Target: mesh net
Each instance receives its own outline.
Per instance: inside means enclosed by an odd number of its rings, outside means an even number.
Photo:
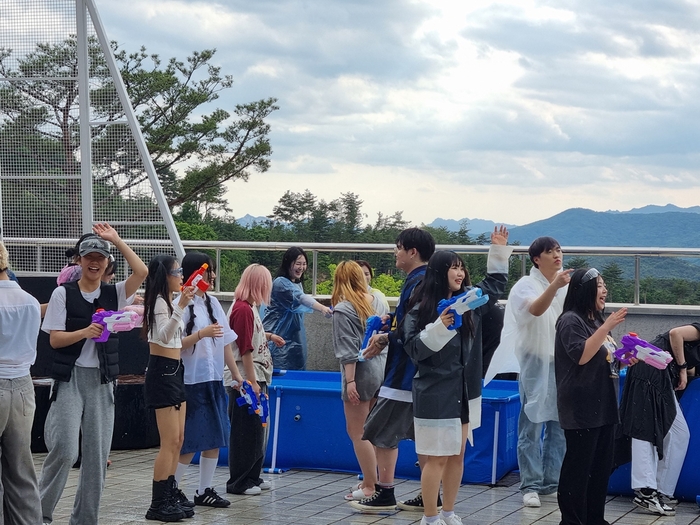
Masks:
[[[170,239],[134,136],[128,125],[105,54],[112,52],[101,48],[92,20],[87,12],[87,42],[77,42],[76,0],[14,0],[0,3],[0,226],[11,257],[12,267],[19,273],[55,274],[66,264],[65,252],[84,232],[83,209],[91,209],[92,222],[110,222],[124,239],[158,240],[165,241]],[[89,150],[80,141],[80,111],[89,113],[92,198],[84,197],[81,165]],[[161,242],[133,247],[145,261],[157,253],[174,253],[172,244]],[[79,100],[79,75],[88,75],[89,100]],[[86,71],[78,70],[78,56],[81,45],[87,46],[88,64]],[[117,257],[117,277],[123,276],[124,266]]]

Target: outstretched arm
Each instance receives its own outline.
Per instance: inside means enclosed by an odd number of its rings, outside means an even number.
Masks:
[[[132,296],[139,288],[148,275],[148,271],[147,267],[139,257],[120,237],[116,230],[107,223],[98,223],[93,226],[93,232],[102,238],[112,243],[122,254],[132,270],[132,274],[126,279],[125,288],[125,293],[126,297]]]
[[[558,273],[554,279],[545,290],[537,299],[533,301],[529,308],[529,313],[536,317],[543,315],[551,305],[558,290],[564,287],[570,282],[571,274],[575,269],[567,269]]]

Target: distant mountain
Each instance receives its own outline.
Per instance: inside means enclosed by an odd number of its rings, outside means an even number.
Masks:
[[[536,238],[543,235],[555,237],[563,246],[606,246],[663,247],[695,248],[700,246],[700,213],[677,212],[653,213],[620,213],[600,212],[579,208],[567,210],[547,219],[510,229],[510,241],[519,241],[524,245],[528,245]]]
[[[671,204],[664,205],[666,206],[649,205],[639,208],[635,208],[628,211],[621,211],[611,210],[605,213],[623,214],[625,213],[634,214],[643,214],[666,213],[670,212],[689,213],[700,213],[700,206],[695,206],[686,208],[682,208]]]
[[[438,218],[426,226],[429,226],[435,228],[445,227],[448,231],[458,231],[460,228],[460,223],[467,220],[468,224],[469,235],[478,236],[479,234],[492,232],[495,226],[503,224],[488,220],[463,218],[459,220]],[[515,227],[514,225],[504,224],[508,229]]]
[[[250,227],[255,222],[260,224],[265,222],[268,218],[264,216],[254,216],[247,214],[240,218],[236,219],[236,222],[241,226],[246,227]]]

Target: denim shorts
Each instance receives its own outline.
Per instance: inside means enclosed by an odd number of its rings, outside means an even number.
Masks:
[[[179,409],[180,405],[186,400],[184,384],[184,366],[181,360],[173,359],[155,355],[150,355],[145,377],[144,396],[147,408],[159,409],[174,406]]]

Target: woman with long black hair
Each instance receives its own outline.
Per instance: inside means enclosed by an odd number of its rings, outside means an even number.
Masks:
[[[607,291],[602,277],[595,268],[577,270],[572,274],[562,313],[556,324],[555,351],[555,369],[559,420],[566,439],[566,450],[561,470],[558,488],[558,501],[562,516],[561,525],[607,525],[604,514],[608,482],[613,463],[614,427],[619,421],[614,353],[616,347],[609,332],[624,321],[628,309],[622,308],[604,319],[603,313]]]
[[[236,338],[236,333],[230,328],[224,311],[217,298],[197,288],[192,301],[184,311],[183,318],[182,360],[184,365],[184,386],[188,409],[186,413],[183,445],[174,478],[178,486],[196,451],[201,453],[199,464],[199,485],[191,502],[179,488],[176,493],[182,505],[192,507],[196,505],[222,508],[229,506],[230,502],[219,495],[213,486],[213,478],[218,461],[219,449],[228,445],[230,430],[225,389],[223,384],[224,364],[228,365],[236,379],[241,380],[231,345]],[[216,276],[212,260],[206,253],[188,252],[182,260],[183,278],[186,282],[205,263],[207,267],[202,279],[212,284]]]
[[[305,370],[307,357],[306,335],[303,322],[303,314],[315,311],[322,313],[328,317],[332,314],[331,309],[318,302],[310,295],[304,293],[303,286],[304,275],[307,269],[308,261],[305,251],[298,247],[291,247],[285,253],[273,284],[270,305],[266,309],[263,316],[263,323],[265,331],[279,336],[285,340],[285,344],[278,348],[272,341],[267,343],[272,356],[274,367],[279,369],[298,370]]]
[[[449,308],[437,309],[441,300],[450,299],[472,288],[469,274],[462,259],[454,252],[438,251],[430,258],[423,281],[418,285],[409,304],[411,308],[404,320],[402,329],[404,348],[416,365],[417,373],[413,380],[413,405],[416,451],[422,458],[421,487],[425,513],[420,524],[455,525],[461,524],[461,519],[453,512],[463,472],[465,445],[473,430],[481,425],[481,379],[482,367],[481,324],[482,306],[461,315],[461,327],[454,328],[456,313]],[[512,248],[505,246],[509,232],[501,226],[491,236],[491,243],[486,278],[475,286],[495,300],[504,293],[507,281],[508,261]],[[443,507],[439,516],[437,504],[441,481],[443,489]]]
[[[175,473],[184,437],[184,426],[186,410],[186,400],[184,384],[184,368],[181,358],[183,322],[182,318],[184,309],[194,297],[194,287],[185,287],[177,302],[173,302],[173,295],[180,291],[183,281],[183,271],[176,259],[168,255],[158,255],[149,262],[144,301],[144,317],[142,333],[148,338],[150,354],[145,379],[145,401],[147,407],[155,409],[156,421],[160,438],[160,448],[155,460],[154,469],[151,505],[146,514],[147,519],[171,522],[195,515],[190,507],[182,507],[176,499]]]

